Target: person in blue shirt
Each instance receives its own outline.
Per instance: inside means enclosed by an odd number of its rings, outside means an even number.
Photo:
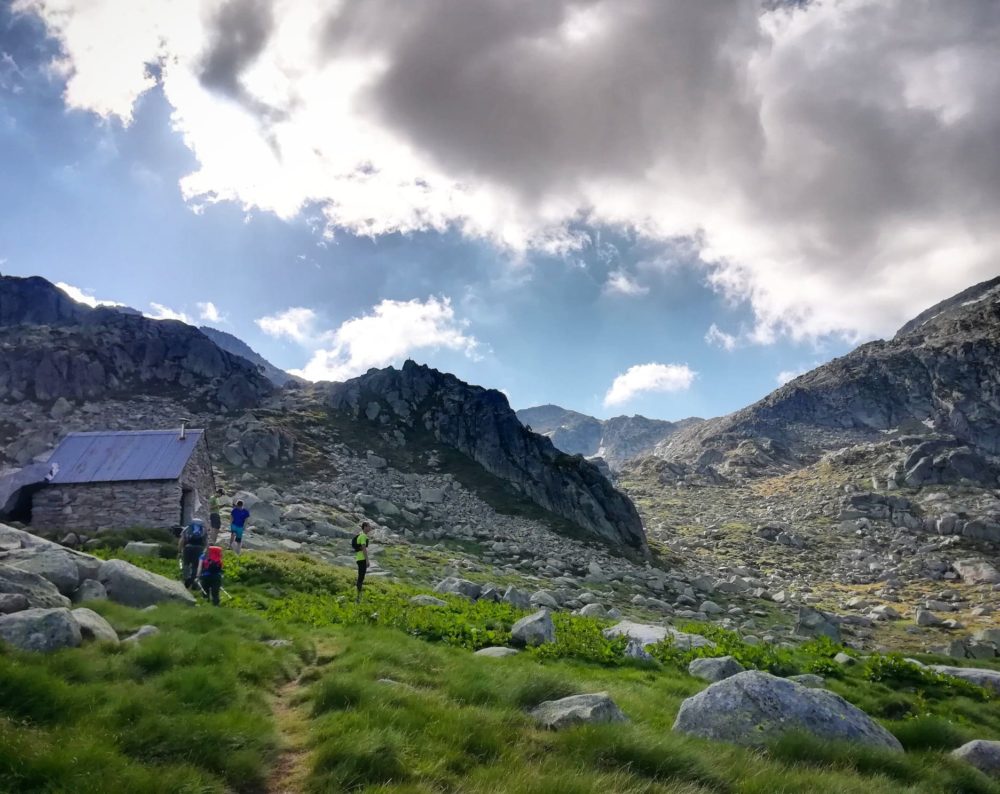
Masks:
[[[251,513],[246,509],[242,500],[238,500],[231,513],[230,533],[231,533],[229,548],[238,555],[240,554],[245,526],[245,522]]]

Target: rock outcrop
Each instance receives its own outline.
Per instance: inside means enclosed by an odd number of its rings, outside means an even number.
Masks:
[[[590,724],[629,721],[625,715],[606,692],[576,695],[553,701],[544,701],[531,711],[531,716],[544,727],[554,731],[582,724]]]
[[[0,616],[0,639],[22,650],[41,652],[49,652],[62,648],[79,646],[82,641],[81,628],[67,608],[30,609]]]
[[[586,533],[620,549],[646,553],[645,531],[633,504],[604,477],[597,468],[580,457],[559,452],[547,438],[524,429],[502,393],[466,384],[454,377],[407,360],[401,370],[390,368],[369,371],[366,375],[329,388],[330,407],[358,421],[370,423],[387,434],[397,432],[406,440],[429,435],[433,441],[458,451],[539,506],[568,521]]]
[[[184,603],[194,604],[196,599],[177,581],[171,580],[140,568],[123,560],[113,559],[104,562],[100,567],[97,578],[104,586],[110,599],[119,603],[138,608],[152,606],[165,601],[178,601]]]

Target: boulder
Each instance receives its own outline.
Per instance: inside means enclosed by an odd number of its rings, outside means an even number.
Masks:
[[[550,614],[546,608],[518,620],[511,629],[511,640],[513,644],[520,646],[537,646],[555,641],[555,628]]]
[[[803,731],[822,739],[849,741],[900,752],[903,748],[894,736],[859,709],[827,690],[810,688],[760,671],[746,671],[711,685],[696,695],[683,701],[673,727],[675,731],[705,738],[752,746],[764,746],[789,731]]]
[[[94,600],[106,600],[108,596],[104,585],[99,581],[95,579],[85,579],[81,583],[79,588],[72,594],[72,600],[77,603]]]
[[[652,655],[646,651],[643,645],[638,640],[630,639],[628,642],[624,651],[624,656],[627,658],[648,663],[653,663],[656,661]]]
[[[525,610],[530,608],[532,604],[529,594],[516,588],[512,585],[507,587],[502,597],[502,601],[510,604],[516,608]]]
[[[787,679],[789,680],[809,688],[820,688],[825,685],[825,681],[823,677],[815,674],[807,674],[809,673],[791,676]]]
[[[154,558],[159,557],[160,551],[160,546],[156,543],[137,541],[130,541],[125,546],[123,550],[125,554],[129,554],[137,556]]]
[[[495,647],[487,647],[476,651],[474,655],[483,657],[494,658],[503,658],[515,655],[520,652],[516,649],[505,647],[493,646]]]
[[[0,639],[23,650],[47,652],[66,647],[75,647],[81,645],[82,639],[80,627],[67,608],[33,608],[14,613],[0,616]]]
[[[11,553],[4,559],[4,563],[21,570],[37,574],[52,583],[64,595],[68,595],[75,591],[79,584],[79,573],[73,553],[54,545],[50,548],[42,547],[27,549]]]
[[[601,619],[607,618],[607,612],[603,605],[596,603],[590,603],[581,608],[579,611],[580,616],[591,617]]]
[[[930,669],[940,673],[962,679],[1000,694],[1000,671],[983,668],[958,667],[943,665],[930,665]]]
[[[812,637],[825,636],[836,642],[840,642],[841,637],[839,627],[831,616],[819,610],[806,606],[799,606],[797,620],[794,631],[796,635]]]
[[[478,598],[482,591],[482,589],[480,585],[471,581],[455,577],[447,577],[435,586],[435,592],[444,593],[449,593],[463,596],[474,600]]]
[[[530,596],[529,603],[531,606],[542,607],[550,609],[559,609],[559,602],[552,593],[546,590],[539,590]]]
[[[20,594],[26,597],[31,608],[43,608],[68,607],[70,603],[69,599],[62,595],[52,583],[38,574],[29,572],[0,563],[0,593],[13,594]]]
[[[933,613],[924,609],[918,609],[915,611],[914,620],[916,624],[923,627],[941,625],[941,619]]]
[[[655,644],[669,638],[676,647],[683,650],[689,650],[702,647],[715,648],[715,643],[700,635],[682,632],[672,627],[652,624],[643,624],[627,620],[623,620],[603,632],[605,637],[610,638],[625,636],[640,643],[644,647]]]
[[[195,599],[180,582],[171,580],[140,568],[123,560],[114,559],[105,561],[101,566],[97,577],[104,586],[110,599],[128,606],[140,608],[157,604],[164,601],[178,601],[194,605]]]
[[[711,682],[718,682],[745,671],[744,667],[731,656],[695,659],[688,665],[688,673],[693,676]]]
[[[1000,778],[1000,741],[973,740],[952,751],[951,755],[967,762],[985,774],[993,778]]]
[[[442,606],[447,606],[447,602],[438,598],[424,594],[419,594],[409,598],[409,603],[419,606],[433,606],[437,607]]]
[[[119,641],[117,633],[109,623],[99,614],[87,608],[77,608],[72,610],[72,616],[79,625],[83,639],[88,640],[106,641],[117,645]]]
[[[136,643],[148,637],[157,635],[161,632],[157,626],[147,624],[142,626],[135,632],[131,635],[123,640],[122,642]]]
[[[617,722],[627,722],[628,719],[606,692],[590,694],[576,695],[557,700],[543,702],[530,712],[532,717],[544,727],[553,730],[558,730],[581,724],[587,724]]]
[[[0,614],[8,614],[25,610],[29,608],[29,603],[27,597],[20,593],[2,593],[0,596]]]
[[[966,584],[991,584],[1000,583],[1000,572],[990,563],[981,559],[969,559],[954,562],[952,566]]]
[[[439,504],[444,502],[445,497],[445,493],[444,489],[438,488],[420,488],[420,500],[425,503],[432,504]]]

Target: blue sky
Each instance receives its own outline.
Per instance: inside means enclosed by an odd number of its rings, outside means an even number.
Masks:
[[[593,142],[512,105],[488,151],[480,135],[435,150],[436,142],[462,124],[434,127],[448,113],[481,125],[475,100],[458,94],[429,119],[403,101],[377,108],[378,94],[352,106],[350,121],[371,136],[386,135],[366,160],[364,135],[346,136],[336,152],[297,170],[295,142],[322,135],[324,103],[307,97],[312,83],[298,85],[292,111],[259,111],[272,95],[247,76],[248,60],[215,29],[157,34],[161,49],[175,35],[175,50],[135,54],[136,61],[121,61],[104,25],[75,10],[79,26],[61,23],[29,0],[22,16],[0,6],[0,271],[11,275],[37,274],[156,315],[172,310],[199,324],[209,302],[220,318],[209,323],[239,336],[279,367],[347,375],[412,357],[472,382],[505,390],[515,408],[550,402],[602,417],[629,413],[668,419],[726,414],[775,389],[782,373],[800,372],[849,350],[856,340],[892,332],[902,319],[989,273],[974,245],[959,250],[969,263],[927,278],[917,290],[885,239],[892,226],[878,226],[878,249],[863,249],[869,218],[843,217],[836,228],[852,227],[848,240],[821,228],[804,242],[787,230],[796,196],[784,196],[762,210],[768,185],[740,186],[744,155],[727,142],[715,155],[733,157],[727,171],[695,149],[697,137],[661,144],[673,153],[650,161],[672,175],[661,185],[637,174],[631,151],[615,152],[618,127],[598,142],[609,154],[594,167]],[[351,46],[393,53],[403,63],[423,22],[373,36],[360,20],[336,20],[350,26]],[[917,185],[912,196],[885,195],[866,211],[894,219],[928,189]],[[323,180],[321,172],[348,146],[360,147],[357,173]],[[365,180],[394,168],[419,175],[397,191]],[[603,17],[572,17],[568,37],[593,36]],[[521,145],[503,137],[516,111],[533,137]],[[246,148],[245,159],[229,160],[224,132],[237,150],[261,129],[262,148]],[[284,63],[276,43],[258,46],[250,60]],[[180,63],[196,50],[201,78],[187,81]],[[699,110],[710,131],[725,123],[714,106]],[[806,267],[800,255],[807,243],[824,253]],[[849,254],[869,257],[859,271],[840,264]],[[68,76],[50,67],[60,53],[72,64]],[[236,0],[227,6],[248,15],[262,6]],[[278,24],[268,16],[264,21],[229,18],[226,25]],[[953,234],[956,245],[967,240],[974,218]],[[97,66],[87,59],[88,44],[106,54]],[[804,226],[825,208],[802,208]],[[425,86],[405,84],[406,96],[428,90]],[[538,147],[535,126],[553,139]],[[667,197],[676,177],[690,183]],[[843,190],[869,192],[869,186],[846,183]],[[294,116],[311,102],[322,112]],[[553,97],[576,89],[552,85]],[[704,224],[677,219],[702,214]],[[560,144],[584,157],[563,156]],[[630,133],[626,107],[620,130]],[[745,243],[746,262],[733,257]],[[938,227],[954,221],[959,206]],[[275,167],[263,162],[277,151]]]

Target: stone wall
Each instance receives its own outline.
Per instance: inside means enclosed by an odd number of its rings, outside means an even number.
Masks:
[[[41,529],[58,529],[91,532],[101,527],[124,528],[136,527],[149,528],[169,528],[180,522],[181,484],[178,480],[162,481],[131,481],[58,485],[45,487],[34,494],[32,508],[32,526]]]
[[[215,483],[207,441],[206,434],[203,434],[181,475],[181,487],[193,489],[196,495],[195,502],[194,517],[199,517],[208,522],[210,498],[215,489]]]

